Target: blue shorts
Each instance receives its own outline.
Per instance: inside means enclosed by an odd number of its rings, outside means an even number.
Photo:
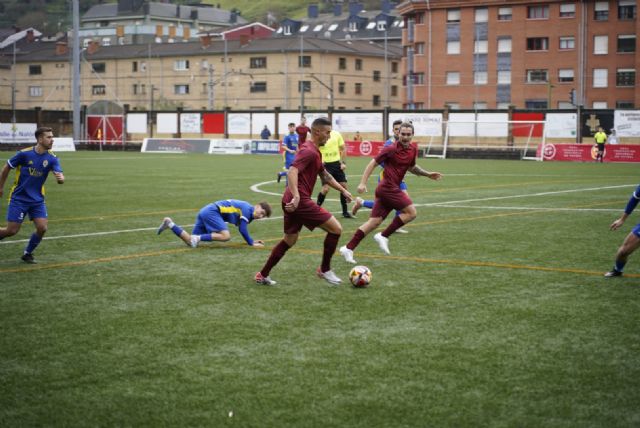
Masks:
[[[292,156],[285,156],[285,159],[284,168],[288,170],[293,163],[294,159],[295,159],[295,155],[290,155]]]
[[[211,207],[209,205],[201,209],[196,218],[196,221],[192,233],[198,235],[215,232],[219,232],[228,229],[227,223],[223,219],[217,207]]]
[[[44,202],[30,203],[24,203],[13,200],[11,200],[7,209],[7,222],[23,223],[26,214],[28,214],[30,219],[32,220],[36,218],[48,218],[47,208]]]
[[[633,228],[631,232],[639,238],[640,238],[640,223]]]

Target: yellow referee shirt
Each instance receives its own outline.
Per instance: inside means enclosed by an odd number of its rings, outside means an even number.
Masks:
[[[340,151],[344,149],[345,144],[344,140],[342,136],[338,131],[332,130],[330,132],[330,136],[324,146],[319,147],[322,157],[322,161],[325,163],[329,163],[338,161],[342,160],[341,159]]]
[[[605,132],[600,132],[600,131],[595,133],[594,138],[596,142],[596,143],[601,144],[605,143],[607,139],[607,136]]]

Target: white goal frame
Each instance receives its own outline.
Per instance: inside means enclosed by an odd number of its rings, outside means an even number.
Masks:
[[[429,136],[427,142],[419,144],[424,150],[424,157],[445,159],[450,147],[474,149],[504,149],[520,151],[522,160],[533,160],[542,161],[546,139],[546,120],[515,120],[503,121],[469,120],[467,121],[443,121],[443,131],[441,137]],[[523,136],[513,137],[513,130],[524,126],[529,128]],[[536,137],[534,133],[536,126],[542,126],[541,135]],[[531,148],[536,148],[536,156],[526,156]],[[431,150],[442,148],[441,153],[432,155]],[[442,145],[437,145],[440,138]],[[540,145],[542,150],[537,150]]]

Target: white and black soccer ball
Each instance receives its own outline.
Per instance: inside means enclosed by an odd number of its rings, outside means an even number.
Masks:
[[[371,281],[372,277],[372,272],[368,267],[359,265],[354,267],[349,274],[349,279],[352,285],[357,288],[363,288],[368,287]]]

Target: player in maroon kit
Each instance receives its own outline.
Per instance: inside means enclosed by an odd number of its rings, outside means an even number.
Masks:
[[[327,118],[319,118],[313,121],[311,132],[311,140],[300,148],[293,163],[289,168],[287,188],[282,198],[282,206],[284,213],[284,238],[273,248],[269,257],[262,269],[255,276],[255,281],[260,284],[274,285],[277,283],[268,276],[271,270],[297,241],[300,231],[304,225],[310,230],[319,227],[328,233],[325,239],[321,266],[317,270],[317,275],[332,284],[338,284],[342,282],[331,269],[330,265],[332,256],[336,249],[342,230],[342,226],[335,217],[312,199],[312,194],[318,175],[322,181],[340,192],[348,201],[352,201],[352,195],[327,172],[323,165],[319,147],[323,146],[329,137],[331,129],[331,121]]]
[[[378,183],[375,192],[375,201],[369,219],[357,229],[349,243],[339,249],[340,253],[348,263],[356,263],[353,257],[353,251],[367,234],[376,229],[393,209],[400,212],[383,232],[374,235],[374,239],[385,254],[390,254],[388,246],[388,237],[398,229],[415,219],[417,214],[416,209],[408,195],[399,188],[407,171],[419,176],[424,176],[434,180],[441,180],[442,174],[438,172],[429,172],[416,165],[416,159],[418,151],[417,144],[411,142],[414,132],[413,124],[403,123],[400,128],[399,139],[396,143],[386,147],[367,165],[357,188],[358,192],[362,193],[367,191],[366,183],[376,166],[384,163],[383,179]]]
[[[306,140],[308,135],[311,131],[311,130],[306,124],[306,117],[302,115],[300,125],[298,125],[295,129],[295,131],[298,135],[298,147],[301,148],[304,144]]]

